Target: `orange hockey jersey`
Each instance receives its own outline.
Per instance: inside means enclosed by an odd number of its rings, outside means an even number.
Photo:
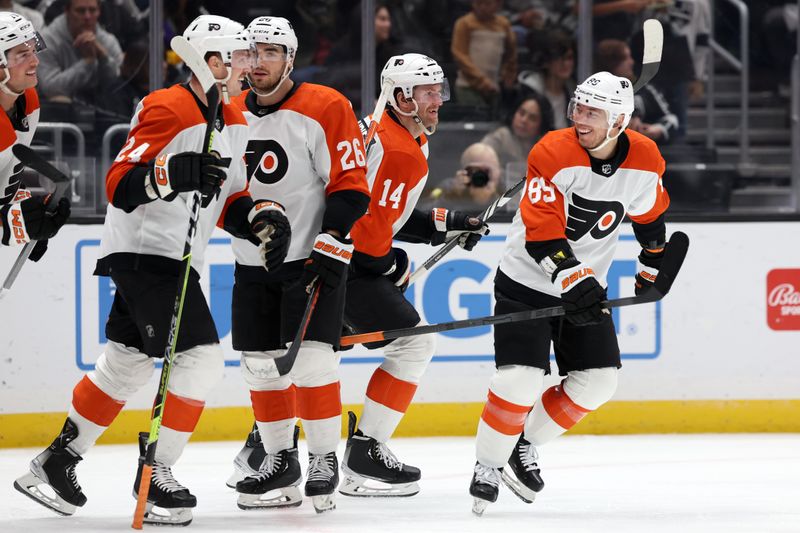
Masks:
[[[594,159],[579,144],[573,127],[550,132],[535,145],[529,155],[525,190],[509,231],[506,248],[499,267],[503,273],[518,282],[540,292],[560,296],[560,289],[553,285],[550,278],[526,251],[526,242],[566,239],[578,260],[592,268],[599,283],[605,287],[607,273],[613,259],[621,223],[626,214],[636,223],[645,224],[655,221],[669,206],[669,198],[662,182],[665,163],[655,143],[637,132],[627,131],[621,135],[616,156],[607,162]]]
[[[377,258],[385,256],[391,250],[393,237],[410,217],[424,189],[428,175],[428,144],[424,133],[416,140],[407,129],[396,120],[389,111],[385,111],[380,122],[372,145],[369,150],[367,165],[367,177],[371,191],[371,198],[368,212],[356,222],[351,232],[356,252]],[[367,130],[372,122],[371,116],[362,120],[362,129]]]

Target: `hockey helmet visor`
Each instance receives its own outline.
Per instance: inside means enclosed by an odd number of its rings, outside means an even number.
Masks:
[[[257,63],[278,63],[287,61],[288,55],[282,45],[267,43],[256,43],[257,57]]]
[[[451,96],[450,87],[447,79],[445,78],[439,83],[428,84],[415,86],[413,90],[413,96],[414,100],[421,104],[439,103],[438,104],[449,101]]]
[[[27,62],[35,55],[46,49],[46,45],[43,39],[37,31],[33,38],[10,49],[5,51],[6,65],[11,68]]]
[[[595,129],[609,129],[608,112],[604,109],[599,108],[580,103],[573,98],[570,101],[567,111],[567,119],[577,125],[583,125]]]

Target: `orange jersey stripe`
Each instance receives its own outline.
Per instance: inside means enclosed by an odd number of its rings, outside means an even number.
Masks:
[[[189,433],[193,432],[202,413],[205,402],[178,396],[167,391],[166,399],[163,412],[162,425],[176,431]]]
[[[224,224],[225,216],[229,207],[233,202],[242,197],[246,196],[250,196],[250,192],[246,189],[228,196],[227,198],[221,212],[216,224],[220,229],[224,229]]]
[[[580,406],[573,402],[566,394],[561,386],[553,386],[545,391],[542,396],[542,405],[549,416],[560,426],[565,429],[570,429],[591,411]]]
[[[488,398],[480,418],[491,427],[501,433],[508,435],[517,435],[521,433],[523,429],[526,417],[532,406],[519,405],[505,400],[494,394],[491,390],[488,393]]]
[[[342,410],[340,392],[340,384],[337,380],[337,382],[317,387],[297,387],[297,415],[304,420],[320,420],[329,418],[340,415]]]
[[[79,414],[88,420],[98,425],[107,427],[111,424],[125,404],[125,402],[117,400],[104,393],[86,374],[73,389],[73,394],[72,405]]]
[[[260,422],[272,422],[294,418],[296,415],[296,400],[297,394],[295,385],[282,390],[277,390],[259,391],[251,390],[250,393],[251,400],[256,420]]]
[[[393,410],[398,412],[405,413],[412,400],[417,388],[417,384],[398,379],[379,367],[373,374],[368,385],[366,394],[368,398]]]

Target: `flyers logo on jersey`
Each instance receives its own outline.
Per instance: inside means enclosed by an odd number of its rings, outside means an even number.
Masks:
[[[625,210],[622,204],[616,201],[606,201],[587,199],[573,193],[568,208],[568,218],[566,226],[566,235],[569,240],[577,241],[588,233],[593,238],[599,240],[611,235],[622,221],[625,214]]]
[[[289,159],[287,153],[277,141],[271,139],[269,140],[253,140],[249,141],[245,155],[245,161],[247,168],[247,174],[250,179],[255,179],[260,182],[266,184],[274,184],[284,178],[288,171],[289,163]]]

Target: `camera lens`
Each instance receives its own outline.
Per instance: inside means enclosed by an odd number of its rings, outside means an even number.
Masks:
[[[470,185],[474,187],[484,187],[488,184],[489,178],[489,174],[484,170],[480,169],[476,169],[469,173],[470,181]]]

